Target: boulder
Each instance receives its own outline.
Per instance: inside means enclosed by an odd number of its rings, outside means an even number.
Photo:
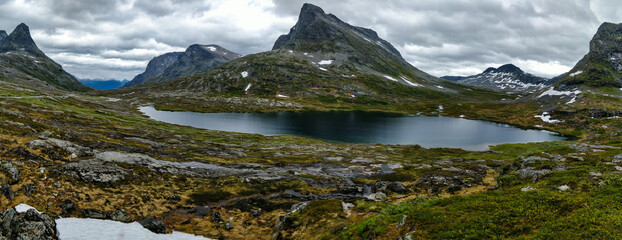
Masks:
[[[35,185],[33,184],[28,184],[23,186],[23,191],[26,196],[30,196],[35,193],[36,193]]]
[[[405,186],[405,185],[400,182],[394,182],[387,185],[387,189],[393,192],[398,193],[408,193],[409,191]]]
[[[87,218],[101,219],[105,219],[107,217],[105,213],[101,211],[96,209],[86,209],[85,211],[84,209],[83,215]]]
[[[18,168],[14,166],[11,162],[5,161],[1,161],[0,164],[0,171],[5,173],[9,179],[9,184],[14,184],[19,182],[19,174],[20,172]]]
[[[12,200],[14,198],[14,194],[10,186],[10,185],[5,182],[3,182],[0,187],[0,194],[4,195],[6,198]]]
[[[530,167],[531,168],[526,168],[518,170],[517,172],[521,178],[525,179],[526,178],[532,178],[534,183],[536,181],[543,176],[550,174],[552,171],[548,169],[546,169],[534,170],[534,169]]]
[[[162,234],[166,234],[166,228],[163,222],[160,221],[155,219],[150,216],[146,218],[138,221],[143,227],[155,233]]]
[[[110,220],[117,221],[127,223],[134,221],[128,216],[126,215],[125,214],[123,210],[120,210],[115,212],[110,212],[106,214],[107,218],[112,219]]]
[[[25,213],[18,213],[13,209],[9,209],[4,212],[0,211],[0,239],[40,240],[59,240],[55,221],[48,215],[44,213],[38,213],[35,209],[30,209]]]

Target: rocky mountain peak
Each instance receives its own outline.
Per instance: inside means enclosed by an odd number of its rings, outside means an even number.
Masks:
[[[445,76],[441,78],[464,84],[482,87],[507,92],[531,92],[546,87],[552,83],[549,79],[538,77],[523,71],[518,67],[512,64],[506,64],[497,68],[491,67],[488,68],[483,72],[479,74],[465,77],[457,76]]]
[[[618,24],[611,23],[605,22],[599,27],[597,32],[594,36],[590,43],[590,52],[600,53],[604,51],[609,52],[622,52],[622,23]]]
[[[14,31],[0,42],[0,52],[19,51],[25,51],[32,54],[39,55],[43,55],[43,53],[36,45],[30,34],[29,27],[25,24],[21,22],[14,30]]]
[[[205,45],[199,44],[192,44],[183,52],[172,52],[156,57],[149,62],[145,71],[137,76],[131,81],[122,86],[126,87],[153,82],[159,82],[168,81],[180,77],[203,73],[230,61],[240,57],[240,54],[230,51],[218,45],[212,44]]]
[[[523,71],[518,67],[512,64],[507,64],[503,65],[498,68],[497,69],[498,72],[518,73],[523,73]]]
[[[590,42],[590,51],[567,73],[560,76],[560,84],[565,85],[580,85],[584,84],[592,86],[609,86],[622,87],[622,23],[617,24],[605,22],[600,26]]]

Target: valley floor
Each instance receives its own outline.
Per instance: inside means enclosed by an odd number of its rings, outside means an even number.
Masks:
[[[590,120],[548,125],[533,117],[539,107],[524,103],[492,104],[445,104],[443,115],[458,116],[502,122],[529,128],[542,124],[543,128],[577,136],[577,141],[498,145],[485,152],[474,152],[457,149],[427,149],[416,146],[330,144],[317,140],[288,136],[265,136],[204,130],[152,121],[139,113],[134,99],[118,99],[88,95],[59,95],[38,96],[19,91],[1,94],[0,109],[0,176],[3,180],[0,199],[0,208],[7,209],[23,202],[53,216],[94,218],[130,222],[152,217],[163,222],[168,232],[176,231],[220,239],[430,239],[533,238],[621,238],[622,209],[618,203],[622,200],[622,143],[611,130],[600,131],[593,126],[618,129],[618,119]],[[433,113],[434,106],[406,105],[391,109],[373,105],[347,105],[346,109]],[[334,109],[338,104],[326,103],[319,108]],[[304,106],[306,102],[293,102]]]

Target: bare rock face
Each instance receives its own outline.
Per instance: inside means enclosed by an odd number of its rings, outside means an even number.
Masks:
[[[33,208],[24,213],[18,213],[13,209],[9,209],[3,212],[0,211],[0,239],[40,240],[59,240],[55,221],[50,216],[45,213],[37,213]]]
[[[211,69],[219,66],[230,61],[240,57],[241,55],[230,51],[218,45],[203,45],[195,44],[188,47],[185,52],[173,52],[162,55],[155,58],[150,61],[144,73],[138,75],[131,81],[122,86],[126,87],[153,82],[162,82],[171,80],[180,77],[189,76],[195,74],[205,73]]]
[[[122,169],[115,164],[108,162],[108,163],[93,159],[89,160],[84,160],[76,162],[69,163],[64,165],[60,167],[58,171],[75,178],[81,181],[89,183],[113,183],[124,179],[128,172]]]
[[[605,22],[600,26],[590,42],[590,50],[569,72],[561,76],[561,81],[562,85],[579,85],[583,84],[593,86],[607,86],[622,87],[622,23],[617,24]]]

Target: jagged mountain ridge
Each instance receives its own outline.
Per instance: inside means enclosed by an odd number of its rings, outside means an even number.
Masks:
[[[27,87],[42,88],[54,88],[62,90],[79,91],[87,91],[92,89],[80,83],[75,77],[63,70],[62,66],[55,62],[44,54],[37,46],[30,34],[29,26],[21,22],[12,33],[3,38],[0,44],[0,68],[2,72],[0,76],[7,79],[14,79],[29,80],[31,85]],[[6,31],[5,33],[0,35],[6,35]]]
[[[156,57],[149,62],[144,73],[139,74],[131,81],[123,85],[123,87],[128,87],[140,84],[155,82],[162,82],[171,80],[177,78],[206,72],[213,68],[240,57],[241,55],[230,51],[218,45],[203,45],[195,44],[188,47],[185,52],[172,52]]]
[[[609,86],[618,87],[622,87],[622,23],[617,24],[605,22],[600,26],[590,42],[589,52],[567,73],[563,74],[556,78],[560,79],[558,86],[566,88],[575,87],[579,85],[585,85],[593,87]]]
[[[472,97],[489,96],[490,92],[483,93],[481,89],[470,87],[434,77],[408,64],[393,47],[389,48],[390,44],[382,39],[372,42],[377,35],[374,31],[348,25],[332,15],[326,14],[318,7],[306,3],[302,8],[300,15],[302,19],[294,28],[295,33],[280,37],[275,44],[275,50],[245,56],[213,69],[206,73],[188,76],[146,87],[150,89],[141,92],[173,92],[177,95],[187,93],[241,95],[284,98],[315,98],[320,96],[332,98],[356,100],[362,97],[381,99],[385,101],[419,101],[423,99],[464,99]],[[316,27],[304,27],[304,22],[320,26],[322,34],[307,33],[305,29],[313,32]],[[315,36],[312,41],[307,41],[307,36]]]
[[[496,68],[491,67],[479,74],[465,77],[457,76],[443,76],[442,78],[459,83],[464,84],[486,88],[499,91],[510,92],[533,92],[546,87],[553,83],[550,79],[539,77],[529,73],[526,73],[516,66],[512,64],[506,64]]]

